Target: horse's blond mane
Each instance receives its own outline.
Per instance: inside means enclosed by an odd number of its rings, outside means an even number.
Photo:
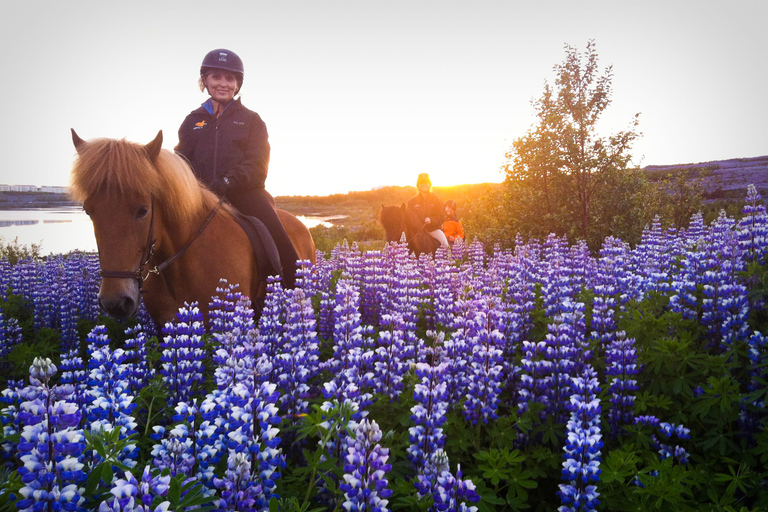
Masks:
[[[161,150],[153,166],[144,145],[121,140],[103,138],[91,140],[81,145],[71,173],[70,186],[71,194],[75,200],[82,202],[94,195],[114,195],[118,197],[153,197],[164,205],[163,211],[167,221],[175,223],[184,223],[195,219],[204,208],[208,208],[216,200],[212,194],[205,192],[185,161],[180,157],[167,150]]]

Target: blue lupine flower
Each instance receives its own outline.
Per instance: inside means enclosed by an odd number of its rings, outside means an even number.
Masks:
[[[155,475],[151,474],[150,466],[145,466],[141,481],[137,481],[130,471],[125,471],[123,479],[117,479],[110,490],[111,497],[101,503],[98,512],[167,512],[171,501],[162,501],[155,507],[151,506],[156,498],[166,497],[170,489],[171,476],[159,476],[159,471],[155,471]]]
[[[257,501],[262,494],[262,487],[259,483],[258,475],[253,474],[249,452],[230,452],[228,457],[226,473],[224,479],[214,478],[214,484],[221,492],[221,498],[215,511],[230,511],[247,512],[261,510],[257,505]]]
[[[284,415],[290,418],[296,418],[307,413],[309,408],[307,399],[311,391],[309,383],[319,372],[319,351],[317,339],[316,325],[311,300],[300,287],[288,292],[287,316],[284,326],[284,350],[275,362],[279,376],[278,387],[283,392],[279,402]]]
[[[4,357],[17,345],[22,341],[22,330],[17,319],[12,317],[6,318],[1,311],[0,314],[0,358]]]
[[[470,480],[462,480],[462,474],[460,466],[457,466],[457,470],[455,475],[450,472],[447,457],[438,452],[436,457],[438,461],[435,467],[436,476],[432,489],[432,496],[435,504],[430,508],[430,511],[471,512],[477,512],[477,507],[472,506],[468,506],[466,502],[474,503],[480,501],[480,497],[475,491],[475,484]]]
[[[68,401],[74,391],[71,385],[50,386],[50,380],[57,371],[56,366],[48,359],[35,358],[30,370],[30,385],[19,392],[24,401],[20,406],[19,419],[24,425],[18,447],[19,458],[23,464],[17,471],[24,485],[18,493],[24,498],[17,501],[17,508],[22,512],[50,509],[76,510],[85,500],[81,495],[84,490],[78,486],[86,479],[80,459],[85,445],[83,431],[77,428],[81,414],[76,404]]]
[[[634,417],[634,405],[635,399],[634,392],[638,390],[636,376],[640,370],[637,360],[637,352],[634,345],[634,338],[627,339],[624,331],[619,331],[606,350],[606,375],[611,377],[609,390],[611,394],[610,399],[612,406],[608,414],[611,435],[616,437],[622,424],[631,424]]]
[[[750,184],[748,188],[746,203],[742,211],[742,216],[738,224],[738,230],[737,237],[743,256],[746,261],[758,261],[768,253],[768,216],[765,205],[761,202],[761,196],[754,185]]]
[[[382,434],[377,422],[365,419],[356,426],[354,438],[347,438],[347,453],[344,459],[346,463],[344,467],[344,483],[340,483],[339,487],[345,494],[346,501],[341,506],[346,510],[351,512],[374,511],[387,512],[388,499],[393,493],[387,487],[386,473],[391,470],[391,465],[387,463],[389,450],[379,444]]]
[[[109,346],[109,341],[104,326],[97,326],[91,332],[88,338],[100,338],[104,343],[100,345],[93,343],[89,346],[90,353],[87,395],[88,396],[86,410],[91,430],[110,431],[115,428],[119,429],[121,440],[136,433],[136,421],[131,414],[136,407],[129,388],[130,369],[123,362],[124,351],[120,349],[112,351]],[[129,468],[133,466],[138,455],[138,446],[134,443],[128,443],[118,459]]]
[[[168,399],[168,405],[172,407],[179,402],[189,402],[200,387],[203,379],[203,361],[205,357],[204,344],[201,336],[205,333],[202,314],[195,303],[179,308],[176,322],[168,322],[163,328],[164,337],[160,344],[162,351],[160,372],[163,376],[169,392]]]
[[[410,445],[407,450],[407,456],[413,468],[420,474],[424,470],[425,464],[437,450],[442,449],[445,443],[445,437],[442,427],[446,420],[448,391],[446,383],[443,379],[448,365],[444,362],[433,367],[425,363],[417,363],[415,369],[416,376],[419,380],[414,387],[414,397],[416,404],[411,409],[411,421],[416,425],[409,428],[409,437]]]
[[[147,345],[149,341],[149,336],[142,323],[140,323],[132,328],[126,329],[125,333],[127,337],[124,344],[124,352],[120,362],[122,364],[127,365],[127,371],[128,389],[131,395],[137,396],[147,383],[153,379],[155,374],[155,369],[151,368],[147,359]]]
[[[585,510],[594,510],[599,503],[598,493],[594,484],[598,482],[600,471],[599,467],[602,444],[600,428],[600,402],[597,396],[599,390],[596,372],[587,364],[581,374],[573,379],[574,393],[571,397],[571,417],[567,424],[567,437],[564,453],[562,476],[566,483],[560,485],[559,495],[563,506],[557,509],[561,512],[570,512]]]
[[[400,315],[385,314],[381,318],[381,329],[379,333],[378,344],[374,356],[374,387],[377,393],[387,396],[392,400],[396,400],[404,388],[403,378],[407,368],[406,358],[408,353],[404,338],[405,323]]]
[[[464,417],[475,426],[479,420],[485,424],[498,417],[497,412],[499,396],[501,392],[501,384],[503,380],[503,351],[505,343],[501,333],[493,321],[493,311],[498,305],[498,301],[489,298],[482,300],[471,301],[473,307],[469,310],[464,322],[463,333],[468,336],[467,343],[472,345],[472,357],[467,374],[467,381],[466,400],[464,404]]]

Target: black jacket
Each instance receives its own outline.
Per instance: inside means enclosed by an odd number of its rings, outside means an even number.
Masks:
[[[224,112],[217,118],[213,115],[210,100],[187,116],[179,129],[179,144],[175,147],[176,152],[188,160],[196,176],[210,188],[219,194],[228,196],[233,192],[240,193],[259,188],[264,188],[268,170],[270,151],[266,126],[258,114],[244,107],[239,98],[230,103]],[[224,184],[224,177],[228,177],[229,185]]]
[[[430,218],[430,223],[424,227],[428,231],[434,231],[441,228],[445,215],[445,210],[442,201],[434,194],[429,192],[425,199],[420,193],[409,200],[407,207],[415,213],[419,220],[423,223],[425,218]]]

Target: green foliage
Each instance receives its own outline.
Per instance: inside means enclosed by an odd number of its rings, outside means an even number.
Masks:
[[[0,236],[0,259],[7,259],[11,265],[15,265],[19,260],[30,259],[36,260],[41,258],[40,252],[41,248],[41,243],[33,243],[28,246],[21,244],[16,236],[13,240],[6,241],[4,237]]]
[[[505,205],[513,212],[510,217],[516,220],[512,230],[521,232],[525,236],[542,238],[552,233],[585,239],[593,249],[599,247],[605,237],[605,228],[633,232],[643,192],[643,178],[639,173],[629,174],[630,148],[637,136],[638,114],[633,119],[628,130],[605,137],[598,136],[597,124],[611,100],[612,68],[608,67],[600,74],[594,42],[589,41],[584,57],[573,47],[566,45],[564,62],[555,66],[556,79],[554,87],[547,84],[540,99],[533,102],[539,124],[513,143],[504,166],[509,202]]]

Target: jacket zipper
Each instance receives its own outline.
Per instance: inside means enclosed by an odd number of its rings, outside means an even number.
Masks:
[[[219,117],[215,117],[214,122],[214,148],[213,177],[212,184],[218,176],[218,152],[219,130],[218,132],[219,126]]]

